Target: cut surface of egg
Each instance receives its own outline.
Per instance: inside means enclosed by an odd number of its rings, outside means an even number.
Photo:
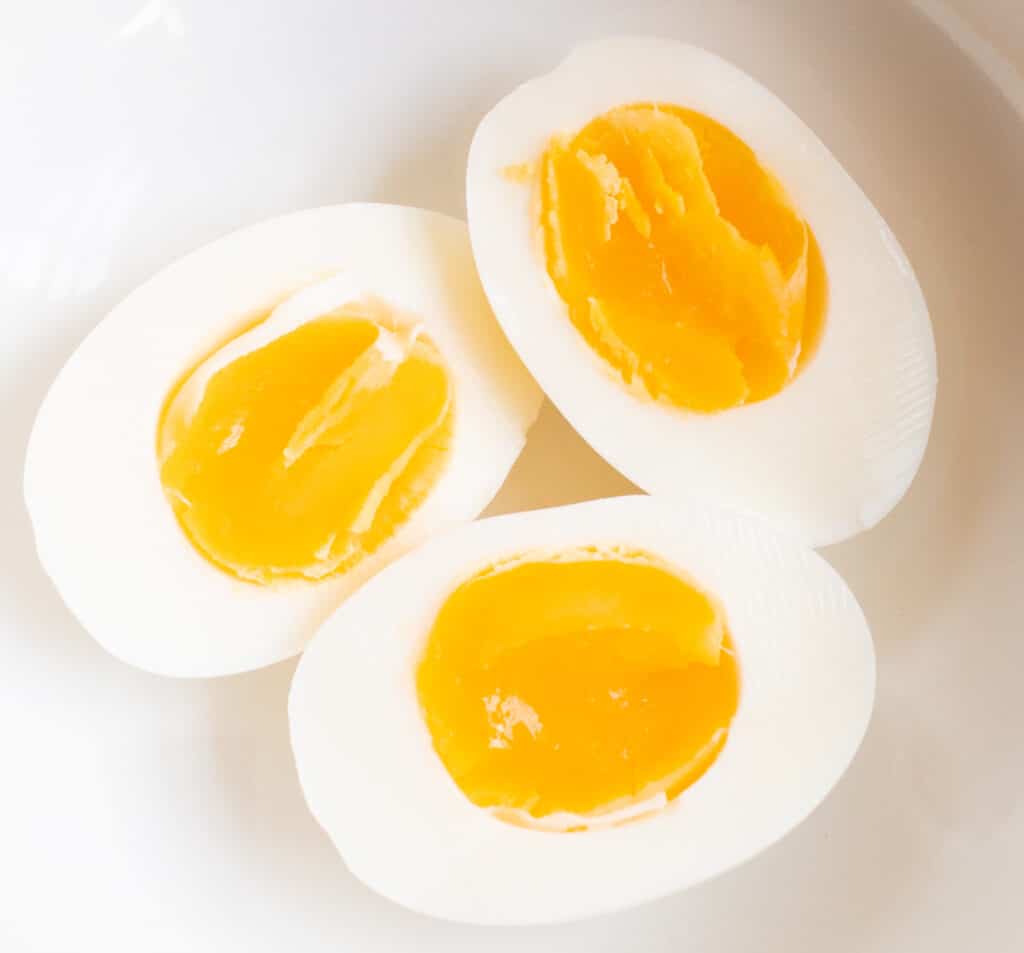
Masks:
[[[706,51],[664,39],[616,38],[581,46],[551,73],[521,86],[486,114],[472,142],[467,175],[467,205],[474,252],[487,295],[511,342],[553,402],[600,454],[642,488],[655,495],[694,494],[760,515],[815,546],[841,540],[875,524],[900,500],[921,462],[930,429],[936,388],[934,342],[923,296],[903,253],[878,213],[824,145],[789,109],[750,76]]]
[[[518,557],[480,571],[449,595],[437,616],[417,671],[418,696],[438,755],[461,790],[478,806],[499,808],[505,817],[557,825],[569,818],[581,828],[674,796],[704,773],[723,745],[738,701],[738,672],[723,613],[712,598],[649,553],[592,548]]]
[[[639,383],[649,395],[698,412],[722,410],[773,395],[788,383],[820,324],[824,296],[820,293],[808,303],[808,283],[819,290],[826,284],[819,259],[810,256],[811,234],[777,182],[747,146],[724,127],[700,113],[665,104],[636,104],[612,108],[571,137],[554,137],[539,160],[536,186],[547,271],[573,322],[590,346],[618,371],[626,384]]]
[[[392,535],[431,489],[444,468],[453,412],[451,375],[435,345],[419,327],[390,327],[395,319],[388,309],[358,301],[344,302],[354,291],[342,277],[290,298],[255,328],[226,344],[191,372],[168,400],[157,436],[161,482],[186,534],[210,560],[242,579],[265,583],[281,578],[320,579],[354,565]],[[327,304],[327,291],[342,308],[308,319]]]
[[[870,634],[856,600],[828,564],[798,541],[756,519],[691,501],[626,497],[483,520],[440,535],[384,570],[336,611],[312,640],[298,666],[289,702],[293,750],[308,804],[354,874],[378,892],[414,910],[455,921],[512,924],[569,920],[628,907],[696,884],[741,863],[788,832],[824,798],[851,760],[867,725],[874,697],[874,658]]]
[[[100,643],[127,662],[165,675],[218,675],[254,668],[296,654],[328,612],[380,567],[442,526],[475,517],[497,491],[521,449],[542,398],[495,323],[477,281],[464,224],[440,215],[395,206],[354,205],[323,208],[275,219],[217,241],[162,271],[117,306],[73,355],[44,400],[31,438],[24,487],[41,560],[69,607]]]

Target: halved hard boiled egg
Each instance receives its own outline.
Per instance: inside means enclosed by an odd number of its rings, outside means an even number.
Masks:
[[[827,149],[783,103],[742,71],[702,49],[663,39],[616,38],[581,46],[551,73],[522,85],[494,107],[481,122],[471,145],[467,177],[468,218],[476,261],[488,297],[511,342],[551,400],[601,455],[644,490],[662,496],[694,495],[757,513],[813,545],[835,542],[876,524],[905,493],[921,461],[930,429],[936,388],[934,340],[923,296],[904,254],[876,210]]]
[[[290,696],[291,734],[299,775],[310,808],[356,876],[382,895],[420,912],[457,921],[511,924],[568,920],[622,908],[688,887],[748,859],[799,823],[833,787],[861,742],[874,700],[874,654],[865,618],[849,589],[821,557],[763,521],[694,501],[624,497],[479,521],[436,537],[371,580],[325,623],[300,660]]]
[[[171,675],[208,676],[248,670],[298,653],[328,612],[381,566],[440,527],[475,517],[495,494],[522,448],[542,396],[502,336],[476,278],[465,224],[430,212],[382,205],[348,205],[293,214],[232,234],[166,268],[117,306],[68,361],[44,401],[30,440],[24,488],[41,561],[74,614],[108,651],[144,669]]]

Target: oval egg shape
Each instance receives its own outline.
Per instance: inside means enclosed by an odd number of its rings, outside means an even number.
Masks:
[[[42,564],[79,622],[112,654],[145,670],[174,676],[214,676],[254,669],[296,654],[331,610],[381,567],[437,529],[475,517],[496,493],[522,448],[543,398],[500,332],[478,283],[464,223],[432,212],[394,206],[356,204],[315,209],[272,220],[229,235],[172,264],[126,298],[99,324],[67,362],[45,398],[30,438],[25,471],[25,495]]]
[[[874,525],[900,501],[922,461],[933,416],[937,375],[932,329],[922,292],[900,246],[878,213],[828,149],[792,111],[750,76],[707,51],[670,40],[629,37],[598,41],[576,49],[554,71],[516,88],[482,119],[470,147],[466,203],[474,253],[486,294],[509,339],[548,397],[594,449],[645,492],[666,497],[695,496],[757,514],[814,546],[838,542]]]
[[[793,828],[819,804],[849,765],[867,727],[874,699],[874,650],[864,615],[844,582],[820,556],[759,520],[692,502],[624,497],[477,521],[435,538],[380,573],[334,613],[310,643],[296,671],[289,702],[292,744],[306,801],[355,876],[382,895],[421,913],[466,923],[521,924],[571,920],[628,907],[698,884],[754,856]]]

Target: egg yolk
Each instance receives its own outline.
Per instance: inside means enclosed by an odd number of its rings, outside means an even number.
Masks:
[[[812,350],[824,319],[825,273],[813,236],[776,179],[760,164],[754,152],[726,128],[702,114],[671,105],[639,104],[615,108],[591,121],[575,135],[553,138],[539,161],[539,214],[547,271],[574,324],[592,348],[630,385],[639,385],[651,396],[694,411],[717,411],[764,399],[783,389]]]
[[[489,568],[466,581],[448,597],[436,617],[416,672],[418,697],[436,752],[456,784],[475,805],[496,809],[497,816],[522,821],[567,812],[587,820],[654,799],[669,800],[700,777],[720,753],[738,704],[739,672],[722,611],[715,600],[650,554],[585,551],[544,559],[515,561]]]
[[[290,577],[316,580],[350,568],[385,542],[425,498],[442,470],[451,434],[452,381],[436,347],[424,334],[387,326],[387,317],[365,313],[353,306],[308,322],[238,356],[215,371],[195,399],[195,376],[217,358],[216,352],[183,378],[166,402],[159,429],[157,451],[163,488],[184,531],[203,556],[240,579],[263,584]]]

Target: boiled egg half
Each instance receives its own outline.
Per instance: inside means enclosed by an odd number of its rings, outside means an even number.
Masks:
[[[83,342],[56,379],[39,412],[26,457],[25,491],[40,558],[68,606],[98,641],[119,658],[156,673],[187,676],[222,675],[268,664],[299,652],[328,612],[385,563],[441,527],[476,516],[495,494],[522,448],[542,396],[501,334],[476,278],[465,224],[431,212],[381,205],[348,205],[293,214],[232,234],[171,265],[124,300]]]
[[[936,386],[935,344],[924,299],[905,256],[880,215],[826,147],[794,113],[750,76],[704,49],[662,39],[616,38],[581,46],[554,70],[517,88],[485,115],[472,141],[467,172],[467,208],[474,253],[488,298],[514,347],[552,401],[601,455],[644,490],[663,497],[696,496],[759,514],[814,546],[836,542],[876,524],[905,493],[922,459],[932,420]]]
[[[624,497],[487,519],[436,537],[371,580],[327,621],[301,658],[290,695],[291,738],[307,803],[355,875],[375,890],[414,910],[455,921],[508,924],[569,920],[630,906],[694,885],[753,856],[791,829],[823,799],[852,758],[868,723],[874,692],[874,650],[863,614],[845,584],[819,555],[761,521],[695,502]]]

